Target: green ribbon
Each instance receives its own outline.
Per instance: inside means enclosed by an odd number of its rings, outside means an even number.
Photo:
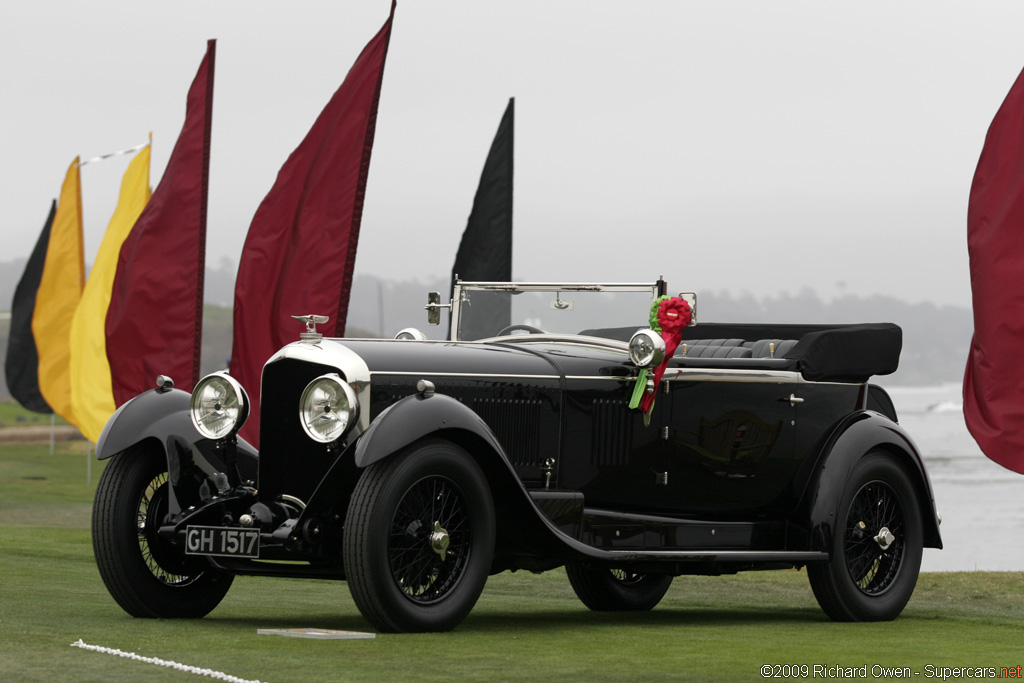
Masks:
[[[638,375],[628,404],[628,408],[633,409],[638,408],[645,392],[647,383],[648,369],[645,368],[640,370]],[[655,300],[650,310],[649,319],[650,328],[656,333],[661,334],[662,330],[658,317],[659,307],[661,302],[672,297],[664,295]],[[650,414],[646,412],[644,416],[645,422],[645,426],[649,424]]]
[[[646,379],[648,372],[646,368],[639,371],[628,405],[629,409],[634,409],[638,408],[646,387]]]

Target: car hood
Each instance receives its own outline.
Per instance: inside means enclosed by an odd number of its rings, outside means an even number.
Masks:
[[[481,375],[570,376],[608,375],[627,376],[636,374],[624,351],[571,342],[526,343],[522,342],[445,342],[437,341],[336,339],[335,341],[359,355],[366,364],[371,374],[381,374],[436,373]]]

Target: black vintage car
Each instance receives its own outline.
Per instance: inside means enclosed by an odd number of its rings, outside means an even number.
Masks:
[[[225,372],[210,374],[188,395],[160,376],[157,387],[124,404],[109,421],[96,447],[99,459],[111,458],[99,484],[93,515],[93,540],[100,573],[115,601],[136,617],[201,617],[217,606],[237,574],[346,580],[359,610],[376,629],[393,632],[449,630],[470,612],[490,574],[510,570],[544,571],[563,566],[580,601],[593,610],[647,610],[657,605],[675,576],[806,566],[813,592],[827,616],[840,621],[889,620],[900,614],[915,588],[923,546],[940,548],[939,520],[920,453],[902,428],[888,395],[868,378],[896,370],[902,331],[893,324],[823,325],[697,324],[693,318],[668,348],[653,314],[666,294],[663,280],[650,284],[458,283],[448,304],[431,294],[427,314],[436,324],[441,308],[450,307],[450,341],[431,341],[412,328],[391,339],[324,339],[314,330],[320,316],[299,316],[308,329],[265,363],[261,387],[243,387]],[[248,415],[248,391],[261,391],[260,452],[236,434]],[[695,296],[681,294],[677,302],[694,317]]]

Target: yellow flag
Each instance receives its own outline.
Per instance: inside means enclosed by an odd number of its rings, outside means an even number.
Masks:
[[[70,381],[70,327],[84,287],[84,267],[79,159],[77,156],[67,171],[53,223],[32,320],[32,328],[39,356],[38,375],[40,392],[53,411],[71,423],[76,424],[71,404]]]
[[[150,147],[146,146],[136,155],[123,176],[118,203],[104,236],[72,324],[70,365],[71,379],[71,403],[79,428],[89,441],[96,442],[106,422],[115,410],[110,367],[107,355],[105,324],[122,244],[151,196],[149,182],[150,160]]]

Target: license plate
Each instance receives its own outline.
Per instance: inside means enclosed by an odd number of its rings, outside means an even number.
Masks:
[[[197,555],[255,558],[259,558],[259,529],[251,528],[212,527],[208,526],[188,526],[186,530],[186,541],[185,550],[186,554]]]

